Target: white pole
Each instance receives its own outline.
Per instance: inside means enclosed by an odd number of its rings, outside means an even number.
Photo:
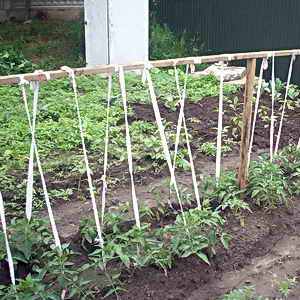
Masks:
[[[222,140],[223,120],[223,95],[224,75],[224,64],[222,61],[220,76],[220,84],[219,103],[218,122],[218,128],[217,145],[216,164],[216,180],[218,181],[220,177],[221,171],[221,157],[222,152],[221,150],[222,144]]]
[[[270,160],[272,163],[273,157],[274,137],[274,114],[275,96],[275,56],[273,52],[272,59],[272,76],[271,80],[272,92],[271,110],[271,114],[270,133]]]

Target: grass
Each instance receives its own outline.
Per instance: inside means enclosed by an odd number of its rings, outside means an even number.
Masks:
[[[84,66],[85,62],[84,63],[83,30],[82,32],[83,25],[78,21],[45,21],[33,20],[32,22],[27,24],[10,22],[0,25],[0,49],[14,49],[16,52],[21,53],[39,69],[47,70],[56,69],[64,65],[72,67]]]

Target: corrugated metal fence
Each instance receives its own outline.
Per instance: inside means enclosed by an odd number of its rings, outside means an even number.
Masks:
[[[253,0],[249,1],[241,0],[164,0],[154,1],[157,5],[156,9],[158,18],[161,22],[165,23],[172,29],[177,32],[182,32],[184,31],[196,33],[204,44],[206,53],[242,52],[247,51],[285,49],[300,48],[300,0]],[[277,65],[277,69],[281,77],[284,78],[287,72],[287,59],[280,59]],[[296,68],[300,69],[300,57]],[[297,81],[300,82],[300,73],[297,77]]]

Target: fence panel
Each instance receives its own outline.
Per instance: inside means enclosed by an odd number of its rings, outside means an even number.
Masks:
[[[179,33],[185,31],[196,33],[205,47],[203,52],[208,54],[225,53],[265,50],[286,49],[299,48],[300,44],[300,28],[299,24],[300,0],[253,0],[249,1],[235,0],[229,0],[225,1],[217,0],[161,0],[155,1],[158,19],[163,23],[166,23],[170,28]],[[277,63],[277,70],[280,71],[280,77],[284,78],[287,73],[287,59],[280,59]],[[297,81],[300,82],[300,73],[297,77]]]

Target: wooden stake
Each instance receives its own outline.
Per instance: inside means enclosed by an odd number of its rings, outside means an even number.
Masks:
[[[238,60],[264,58],[268,58],[272,52],[277,57],[281,57],[293,55],[300,55],[300,49],[294,49],[292,50],[268,51],[242,53],[226,54],[195,57],[190,57],[171,59],[150,61],[151,66],[158,68],[169,67],[173,67],[175,63],[176,65],[197,64],[201,61],[201,63],[210,63],[223,61],[224,62]],[[76,76],[101,74],[108,76],[115,73],[116,69],[116,65],[98,65],[98,66],[87,68],[77,68],[73,69]],[[0,85],[9,85],[18,84],[20,81],[20,75],[10,75],[8,76],[0,76]],[[23,74],[24,79],[28,81],[45,81],[49,80],[46,75],[41,72],[39,73],[31,73]],[[145,61],[141,62],[134,62],[123,66],[124,71],[144,70],[145,66]],[[68,76],[68,72],[61,70],[56,70],[47,72],[51,80],[66,77]]]
[[[247,62],[247,68],[245,89],[244,98],[243,121],[241,138],[240,151],[240,162],[238,180],[239,185],[241,189],[245,188],[247,184],[248,174],[248,156],[250,137],[251,122],[252,112],[252,102],[254,85],[255,77],[256,63],[256,59],[249,59]]]

